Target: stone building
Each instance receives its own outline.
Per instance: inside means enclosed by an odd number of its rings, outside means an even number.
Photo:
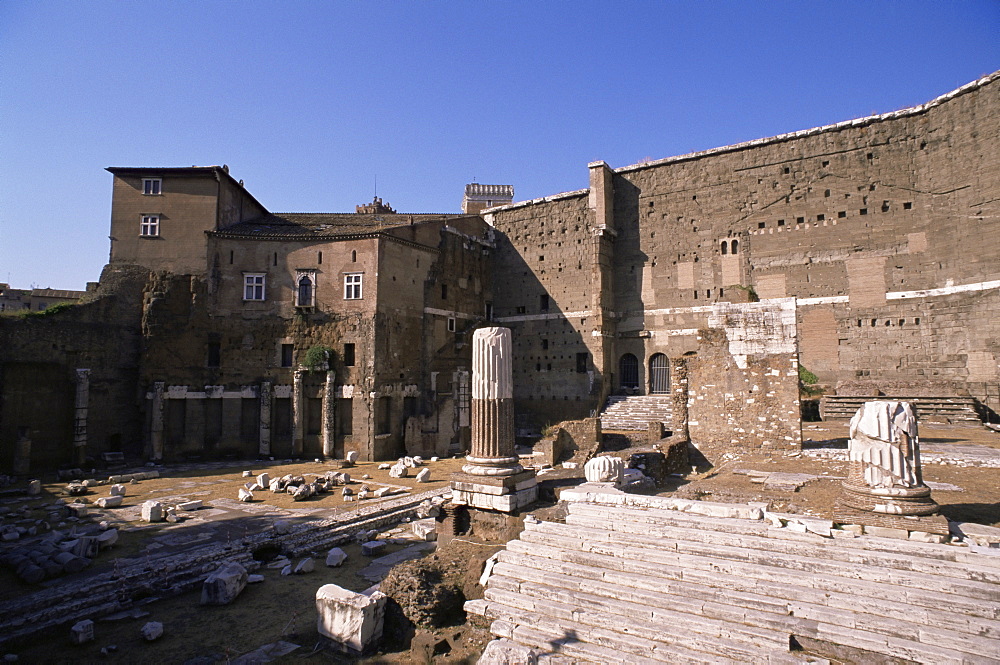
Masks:
[[[455,452],[468,446],[470,334],[486,322],[512,328],[517,428],[535,432],[547,424],[597,414],[611,394],[661,394],[672,398],[676,417],[693,439],[739,446],[798,446],[801,439],[798,393],[799,363],[840,392],[896,395],[971,394],[988,414],[999,410],[1000,253],[1000,73],[995,73],[918,107],[617,169],[599,161],[589,165],[589,188],[514,204],[510,186],[469,184],[460,214],[403,214],[376,198],[351,214],[271,213],[222,167],[114,168],[111,260],[92,304],[29,325],[0,319],[0,465],[7,466],[14,439],[26,431],[41,451],[59,451],[59,436],[94,454],[117,447],[133,455],[169,459],[193,455],[338,456],[356,449],[364,459]],[[45,370],[45,396],[29,379]],[[45,404],[57,405],[58,418],[41,416]]]

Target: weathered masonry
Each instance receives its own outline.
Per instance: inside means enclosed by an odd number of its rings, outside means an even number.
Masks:
[[[658,393],[669,389],[669,368],[674,359],[704,355],[699,338],[721,306],[732,316],[744,301],[794,302],[796,347],[802,364],[826,382],[862,391],[894,394],[968,391],[991,409],[999,410],[1000,247],[1000,72],[914,108],[613,170],[602,162],[590,163],[590,188],[487,210],[484,217],[501,233],[494,273],[507,288],[496,289],[495,316],[514,331],[517,411],[539,423],[589,414],[612,392]]]
[[[354,449],[365,459],[454,453],[469,448],[471,339],[476,328],[496,324],[512,329],[515,427],[522,432],[599,412],[609,395],[664,395],[694,440],[743,447],[800,445],[797,375],[802,364],[841,394],[972,395],[993,418],[1000,404],[1000,71],[918,107],[618,169],[592,162],[588,188],[515,204],[510,185],[467,185],[462,214],[404,214],[377,199],[351,213],[270,213],[224,167],[114,168],[110,261],[99,287],[80,306],[28,321],[0,317],[0,466],[13,467],[18,449],[38,464],[61,464],[109,451],[162,459],[199,455],[339,456]]]

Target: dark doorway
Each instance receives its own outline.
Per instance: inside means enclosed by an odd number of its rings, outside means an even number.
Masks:
[[[639,386],[638,361],[635,355],[628,353],[622,356],[620,360],[620,387],[624,390],[636,390]]]

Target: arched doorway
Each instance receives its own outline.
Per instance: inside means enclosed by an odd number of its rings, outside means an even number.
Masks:
[[[670,392],[669,369],[669,365],[667,357],[661,353],[657,353],[652,356],[649,362],[650,388],[650,394],[666,394]]]
[[[620,386],[622,390],[634,390],[639,388],[638,361],[636,356],[630,353],[626,353],[621,357],[619,365],[620,373]]]

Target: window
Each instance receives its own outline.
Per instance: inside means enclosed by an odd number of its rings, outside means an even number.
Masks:
[[[157,178],[143,178],[143,191],[144,195],[159,195],[162,193],[161,186],[161,179]]]
[[[722,255],[727,255],[728,251],[728,245],[727,241],[722,241],[721,246],[721,251]]]
[[[455,332],[456,328],[456,319],[453,317],[448,317],[447,322],[447,326],[448,332]]]
[[[286,368],[293,366],[294,352],[294,344],[282,344],[281,347],[280,366]]]
[[[586,373],[589,357],[589,353],[585,352],[578,352],[576,355],[576,373]]]
[[[296,301],[295,306],[301,308],[312,307],[316,304],[314,298],[315,294],[314,275],[307,273],[300,273],[296,283]]]
[[[348,273],[344,275],[344,299],[362,299],[362,273]]]
[[[441,299],[446,301],[447,297],[447,284],[441,284]]]
[[[485,312],[484,312],[486,320],[488,321],[492,320],[493,316],[493,303],[488,300],[485,304]]]
[[[347,367],[353,367],[355,364],[355,343],[345,343],[343,351],[343,364]]]
[[[539,310],[544,312],[549,310],[549,296],[545,294],[541,294],[539,298]]]
[[[265,298],[265,275],[258,273],[244,274],[244,293],[243,300],[248,301],[263,301]]]
[[[159,225],[160,219],[159,215],[143,215],[141,219],[140,236],[147,237],[159,237]]]

